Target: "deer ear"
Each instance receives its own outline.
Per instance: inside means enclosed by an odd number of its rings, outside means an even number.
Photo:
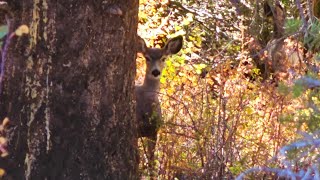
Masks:
[[[137,36],[137,52],[143,53],[144,54],[146,52],[147,48],[145,41],[139,36]]]
[[[181,49],[183,44],[183,37],[181,36],[177,36],[177,37],[170,39],[167,43],[164,48],[166,54],[169,55],[178,53]]]

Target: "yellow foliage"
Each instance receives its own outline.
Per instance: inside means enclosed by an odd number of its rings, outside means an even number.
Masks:
[[[17,28],[19,29],[16,29],[15,34],[18,36],[22,36],[24,34],[28,34],[29,32],[29,27],[26,25],[22,25]]]
[[[5,138],[4,137],[0,137],[0,144],[5,144],[7,142]]]
[[[164,121],[159,134],[159,140],[157,147],[158,162],[163,171],[160,178],[165,179],[172,178],[178,171],[199,173],[206,167],[211,167],[213,161],[226,165],[225,169],[237,171],[252,166],[263,166],[278,152],[279,147],[294,139],[299,117],[312,115],[311,109],[296,111],[305,107],[301,99],[293,99],[289,93],[279,93],[277,85],[267,79],[261,82],[261,73],[255,66],[253,57],[249,57],[249,51],[246,47],[246,42],[240,45],[233,42],[233,36],[242,41],[242,34],[228,34],[219,28],[219,33],[230,36],[226,44],[219,44],[222,38],[215,32],[204,38],[205,32],[200,25],[196,26],[196,13],[188,13],[178,16],[171,15],[173,9],[168,9],[167,1],[140,1],[140,14],[139,35],[147,40],[147,44],[154,47],[162,46],[167,37],[173,37],[179,34],[184,35],[184,46],[182,50],[183,56],[172,57],[168,60],[166,69],[162,72],[161,83],[161,91],[160,95]],[[144,58],[137,58],[137,83],[143,77],[145,68]],[[204,40],[212,43],[208,49],[203,49]],[[283,114],[294,114],[285,118],[286,122],[282,123]],[[215,26],[221,28],[226,25],[219,21]],[[320,104],[319,98],[313,99],[314,103]],[[256,80],[251,80],[247,75],[251,75]],[[302,124],[301,129],[306,129],[306,125]],[[242,65],[241,62],[247,62],[247,65]],[[234,165],[242,166],[238,168]]]
[[[9,118],[7,117],[3,120],[2,125],[5,126],[9,123]]]
[[[10,154],[6,151],[1,153],[1,157],[3,158],[9,155]]]
[[[4,176],[5,174],[5,170],[1,168],[0,169],[0,177]]]

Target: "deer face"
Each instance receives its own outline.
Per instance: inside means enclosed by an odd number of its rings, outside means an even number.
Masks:
[[[148,76],[148,78],[155,79],[159,79],[162,71],[164,67],[167,56],[163,54],[165,54],[162,49],[154,48],[149,48],[145,54],[144,55],[146,62],[146,67],[147,65],[146,72],[146,76]]]
[[[146,45],[145,41],[142,39],[140,39],[140,44],[141,46],[139,50],[144,56],[146,60],[146,66],[147,64],[146,72],[146,76],[145,78],[151,79],[158,80],[160,79],[161,73],[165,65],[165,61],[169,55],[175,54],[179,52],[182,47],[182,43],[183,39],[182,36],[177,36],[177,37],[170,39],[167,43],[164,48],[148,48]]]

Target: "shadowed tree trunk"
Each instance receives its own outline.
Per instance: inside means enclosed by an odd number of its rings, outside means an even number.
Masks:
[[[319,19],[320,17],[320,1],[318,0],[314,0],[312,1],[313,15]]]
[[[6,131],[8,146],[9,156],[1,160],[0,164],[7,172],[6,179],[137,179],[137,165],[136,126],[134,101],[135,49],[134,43],[136,38],[138,7],[138,0],[96,0],[92,1],[84,0],[7,0],[11,13],[9,33],[25,23],[30,29],[30,34],[21,37],[13,36],[6,44],[8,49],[2,61],[4,65],[4,78],[0,98],[1,118],[8,117],[11,123]]]

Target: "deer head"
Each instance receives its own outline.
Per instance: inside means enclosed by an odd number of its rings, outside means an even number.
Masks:
[[[182,47],[183,41],[183,37],[181,36],[177,36],[177,37],[170,39],[163,48],[148,48],[146,45],[145,41],[141,38],[139,38],[139,43],[140,47],[139,47],[138,51],[142,53],[146,60],[146,74],[145,79],[152,80],[159,80],[163,69],[165,64],[165,61],[169,55],[175,54],[179,52]]]

